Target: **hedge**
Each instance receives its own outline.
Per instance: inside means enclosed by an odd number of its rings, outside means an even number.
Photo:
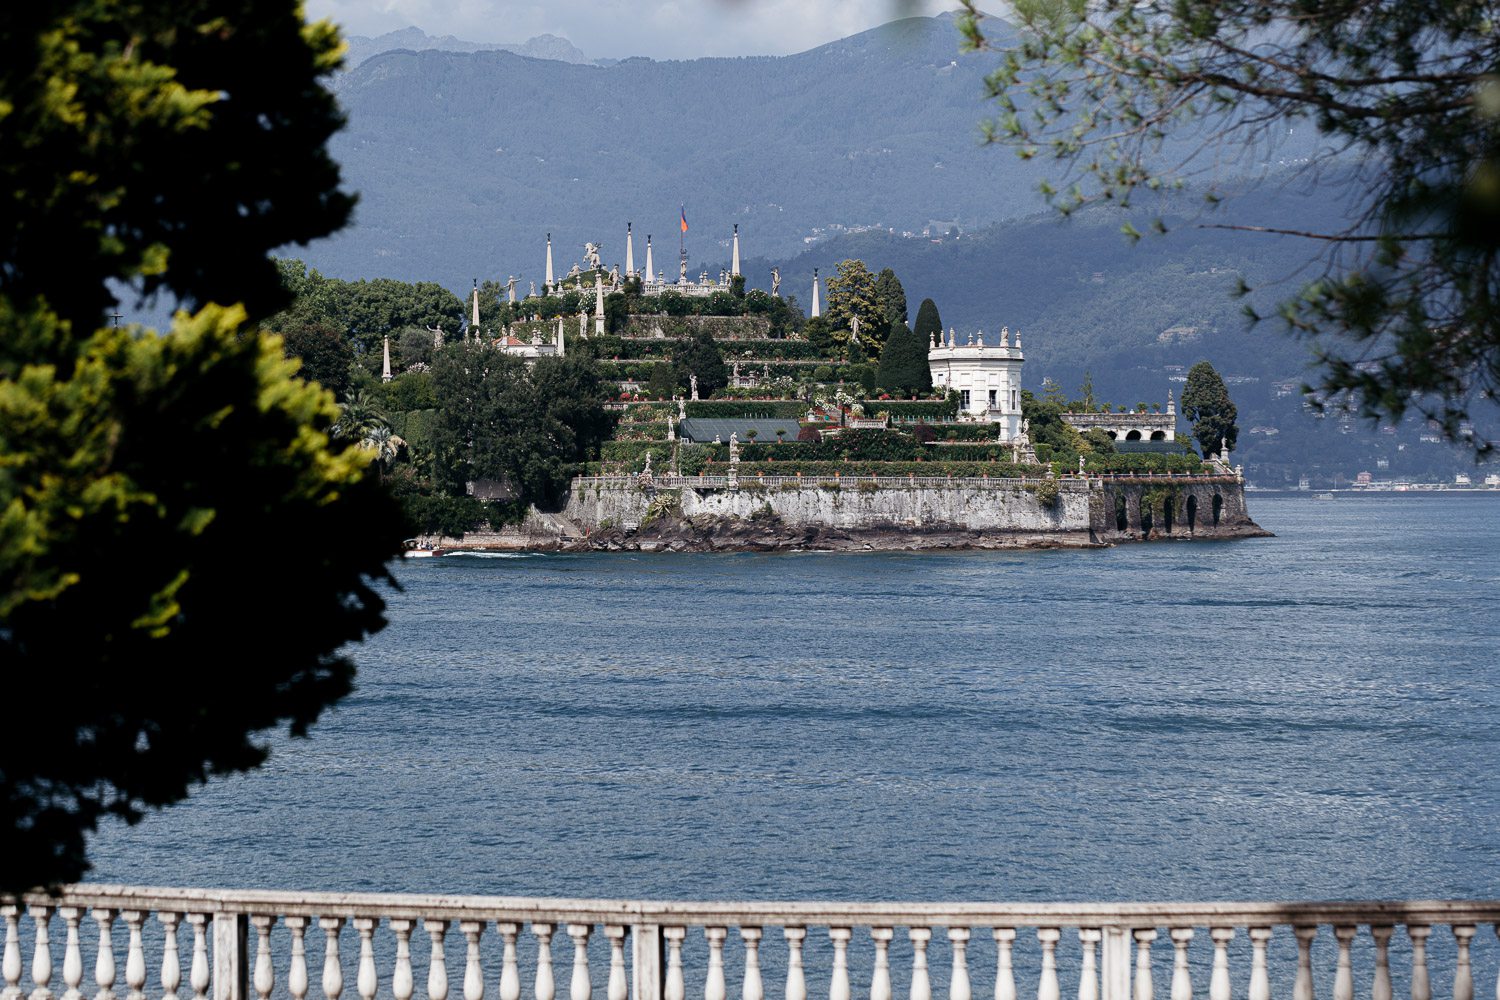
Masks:
[[[951,419],[957,417],[959,406],[957,395],[945,400],[920,400],[914,401],[867,399],[863,403],[867,413],[873,415],[883,411],[888,411],[894,420],[913,421],[920,419]]]
[[[936,443],[941,444],[947,441],[968,442],[994,442],[998,438],[1000,425],[992,423],[975,424],[965,423],[955,423],[953,424],[927,424],[936,433]]]
[[[737,360],[742,363],[769,360],[816,360],[826,364],[836,360],[817,350],[814,345],[806,341],[766,339],[744,339],[724,342],[720,346],[727,364]],[[681,339],[626,336],[620,338],[619,351],[622,357],[633,359],[669,359],[681,345]]]
[[[684,405],[687,417],[718,418],[738,418],[799,419],[807,412],[807,405],[799,401],[780,401],[776,400],[762,401],[742,400],[726,401],[689,401]]]
[[[1127,454],[1090,455],[1085,458],[1085,469],[1090,472],[1119,474],[1147,472],[1200,473],[1203,469],[1203,461],[1195,454]]]
[[[937,461],[927,462],[803,461],[741,462],[738,466],[739,477],[752,476],[758,472],[767,475],[797,475],[826,479],[838,476],[846,480],[863,476],[951,476],[956,478],[981,477],[1000,478],[1045,477],[1045,467],[1007,462],[959,462]],[[704,469],[707,475],[726,475],[727,467],[720,462]]]

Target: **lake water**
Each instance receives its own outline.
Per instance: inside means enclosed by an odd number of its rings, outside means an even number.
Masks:
[[[833,555],[566,555],[428,560],[401,565],[389,629],[358,651],[359,691],[300,741],[280,739],[264,771],[219,782],[132,830],[112,826],[94,841],[95,880],[214,886],[690,898],[1066,899],[1496,897],[1500,857],[1500,530],[1500,496],[1389,496],[1251,497],[1252,515],[1279,537],[1231,543],[1135,545],[1102,551]]]

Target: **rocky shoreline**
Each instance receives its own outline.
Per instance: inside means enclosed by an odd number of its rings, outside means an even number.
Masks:
[[[460,539],[429,537],[419,540],[420,545],[439,554],[467,551],[542,552],[736,552],[1002,550],[1078,548],[1107,548],[1130,542],[1223,540],[1275,536],[1254,524],[1224,525],[1210,532],[1151,533],[1146,539],[1137,534],[1116,534],[1103,541],[1091,531],[1061,531],[1057,532],[973,530],[954,525],[879,525],[851,529],[817,526],[794,527],[768,520],[664,517],[638,528],[612,527],[577,536],[543,534],[516,529],[470,534]]]

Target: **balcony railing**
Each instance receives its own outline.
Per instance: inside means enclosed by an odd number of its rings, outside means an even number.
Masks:
[[[1332,1000],[1370,999],[1393,1000],[1398,976],[1414,1000],[1433,1000],[1428,941],[1443,944],[1441,997],[1474,1000],[1473,942],[1479,928],[1500,921],[1500,901],[1464,902],[1091,904],[663,902],[456,896],[191,890],[98,885],[71,887],[54,896],[0,897],[5,929],[3,1000],[53,1000],[53,938],[62,935],[62,1000],[115,1000],[120,985],[114,930],[123,923],[125,1000],[178,997],[185,979],[194,1000],[270,1000],[273,994],[306,1000],[321,957],[318,997],[339,1000],[345,991],[346,953],[359,997],[412,1000],[418,970],[426,969],[424,1000],[449,999],[448,938],[463,949],[462,1000],[520,1000],[524,975],[536,1000],[559,1000],[552,948],[566,937],[572,945],[566,1000],[593,1000],[596,974],[605,981],[602,1000],[727,1000],[726,950],[740,975],[737,993],[742,1000],[766,1000],[761,950],[784,976],[784,1000],[850,1000],[856,990],[871,1000],[892,1000],[892,962],[909,985],[909,1000],[933,1000],[929,945],[938,942],[946,956],[947,1000],[974,1000],[976,987],[996,1000],[1060,1000],[1064,978],[1082,1000],[1186,1000],[1206,994],[1192,969],[1207,970],[1206,1000],[1269,1000],[1273,995],[1308,1000],[1330,985]],[[84,990],[84,937],[91,938],[94,989]],[[23,935],[30,930],[30,995],[22,987]],[[1157,968],[1170,968],[1166,991],[1155,985]],[[1273,942],[1286,952],[1285,959],[1267,960]],[[358,947],[340,951],[347,927]],[[1484,935],[1491,969],[1496,944]],[[428,938],[414,958],[411,938]],[[1331,927],[1332,956],[1321,930]]]

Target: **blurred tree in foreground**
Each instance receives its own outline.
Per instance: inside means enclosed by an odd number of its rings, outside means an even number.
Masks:
[[[1181,185],[1189,173],[1239,150],[1269,145],[1292,125],[1311,122],[1322,138],[1304,169],[1341,175],[1356,197],[1350,226],[1337,233],[1235,226],[1304,237],[1317,246],[1324,273],[1278,310],[1290,330],[1309,339],[1319,364],[1318,396],[1355,399],[1368,417],[1398,417],[1411,408],[1441,422],[1452,438],[1478,399],[1500,392],[1500,48],[1493,3],[1465,0],[1015,0],[1012,13],[1019,31],[1013,42],[993,42],[975,0],[965,0],[961,28],[969,48],[996,51],[1000,60],[988,83],[1001,112],[988,126],[988,139],[1014,146],[1023,158],[1046,154],[1063,162],[1074,176],[1072,187],[1043,189],[1066,212],[1098,198],[1128,204],[1133,192]],[[1477,435],[1473,445],[1482,455],[1494,444]]]
[[[256,767],[268,751],[255,735],[285,722],[298,735],[352,686],[353,664],[338,651],[383,626],[383,602],[373,587],[400,546],[400,521],[360,446],[331,446],[328,430],[339,414],[330,392],[296,377],[277,337],[259,334],[253,324],[288,301],[269,249],[322,236],[342,226],[352,205],[324,145],[342,121],[321,79],[338,65],[340,42],[330,24],[305,24],[295,0],[64,0],[58,3],[8,5],[0,15],[0,241],[0,670],[6,684],[8,731],[0,757],[0,891],[75,880],[87,870],[85,837],[105,815],[137,822],[147,809],[176,802],[207,777]],[[106,322],[122,284],[144,296],[169,293],[187,306],[164,335]]]

